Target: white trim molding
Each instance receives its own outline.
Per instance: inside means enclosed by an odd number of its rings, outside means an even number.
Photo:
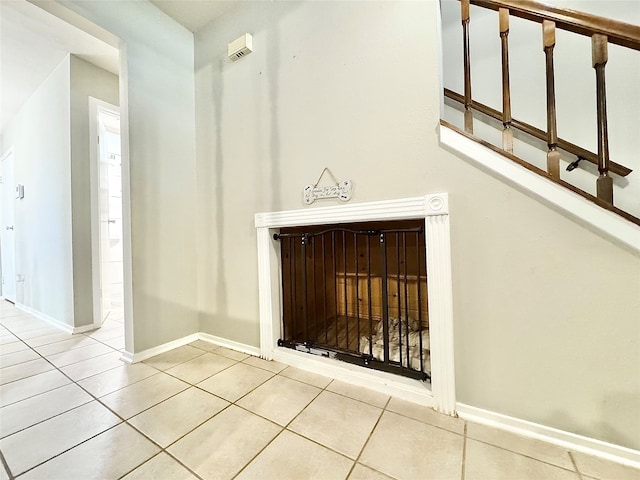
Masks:
[[[459,417],[463,419],[538,440],[557,445],[572,451],[580,452],[632,467],[640,469],[640,451],[634,450],[591,438],[575,434],[569,432],[490,411],[460,403],[457,403],[457,410]]]
[[[437,411],[455,416],[455,372],[454,367],[451,262],[448,195],[443,193],[419,197],[277,212],[259,213],[254,216],[257,233],[260,316],[260,356],[266,360],[276,359],[312,371],[336,378],[343,378],[351,382],[390,392],[394,395],[434,407]],[[281,297],[280,248],[272,236],[281,228],[286,227],[337,223],[404,219],[424,219],[427,237],[426,248],[430,321],[432,380],[432,391],[428,392],[424,383],[392,376],[359,367],[347,366],[341,362],[317,358],[277,346],[281,325]]]
[[[202,340],[212,344],[227,348],[254,356],[259,356],[260,352],[259,348],[224,338],[215,336],[207,333],[199,332],[168,342],[134,354],[127,351],[122,352],[121,360],[127,363],[137,363],[147,359],[193,342],[198,340]]]
[[[216,336],[206,333],[200,332],[198,335],[198,339],[211,343],[218,346],[227,348],[254,356],[259,357],[260,355],[260,349],[257,347]]]
[[[632,250],[635,254],[640,254],[640,226],[633,223],[612,212],[602,208],[579,195],[526,169],[501,155],[445,126],[440,125],[440,143],[460,156],[499,176],[503,180],[532,194],[542,201],[553,206],[589,227],[627,248]]]
[[[15,306],[21,310],[67,333],[72,334],[78,334],[93,330],[97,327],[92,324],[78,327],[74,327],[46,314],[20,303],[15,303]]]
[[[199,339],[199,333],[195,333],[151,348],[150,348],[137,353],[131,353],[126,350],[122,352],[121,360],[127,363],[137,363],[147,359],[193,342]]]
[[[98,328],[103,324],[102,307],[102,280],[101,275],[102,267],[100,259],[100,201],[99,197],[100,187],[100,178],[99,165],[100,157],[98,149],[99,125],[99,113],[104,112],[120,117],[120,111],[118,107],[93,97],[89,96],[88,100],[89,104],[89,141],[90,147],[89,151],[90,189],[91,233],[92,279],[93,309],[93,328]]]
[[[360,386],[415,403],[425,406],[435,408],[433,395],[427,384],[390,373],[365,368],[345,362],[341,362],[324,357],[316,356],[286,348],[278,348],[273,351],[273,360],[304,370],[348,383]]]

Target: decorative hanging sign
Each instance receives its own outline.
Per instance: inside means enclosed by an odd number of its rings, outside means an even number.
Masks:
[[[352,189],[353,183],[349,180],[338,182],[332,174],[329,169],[325,167],[317,181],[314,185],[306,185],[303,190],[303,198],[305,203],[309,205],[313,203],[316,199],[337,198],[342,202],[346,202],[350,200],[352,196]],[[325,172],[332,178],[334,184],[320,187],[319,184]]]

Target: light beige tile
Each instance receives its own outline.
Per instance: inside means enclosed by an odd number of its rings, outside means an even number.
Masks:
[[[29,315],[22,311],[18,310],[14,310],[9,312],[2,312],[2,323],[5,328],[12,330],[16,328],[20,327],[24,325],[46,325],[45,323]]]
[[[20,480],[96,480],[117,479],[157,453],[159,449],[130,426],[123,423],[106,431],[82,444],[45,463],[21,476]],[[147,477],[146,480],[165,479],[161,477]]]
[[[8,472],[5,470],[4,465],[0,464],[0,480],[10,480],[10,478]]]
[[[592,456],[581,453],[572,452],[577,467],[580,472],[585,475],[604,480],[612,479],[619,480],[640,480],[640,470]]]
[[[277,423],[284,426],[300,413],[318,394],[321,390],[315,387],[284,377],[276,376],[266,382],[235,403]]]
[[[60,330],[42,321],[27,315],[19,315],[12,318],[11,322],[7,322],[12,333],[20,337],[36,330],[50,329],[60,331]]]
[[[0,356],[12,353],[29,349],[29,346],[16,338],[15,341],[9,342],[11,343],[0,344]]]
[[[45,326],[47,327],[42,327],[24,332],[16,333],[18,337],[27,343],[30,343],[26,340],[48,335],[56,334],[62,332],[58,329],[53,327]]]
[[[230,479],[261,450],[280,432],[281,428],[270,422],[238,407],[232,405],[168,448],[168,451],[200,476],[208,480],[223,480]]]
[[[250,357],[250,355],[234,350],[223,347],[219,347],[216,351],[217,354],[222,355],[237,361],[241,361]]]
[[[191,346],[210,352],[214,351],[221,347],[217,345],[203,340],[196,340],[196,341],[189,344]]]
[[[383,408],[386,404],[390,397],[388,395],[365,388],[340,381],[334,380],[327,388],[327,390],[364,402],[377,407]]]
[[[0,337],[0,345],[8,345],[12,343],[19,342],[20,340],[19,338],[9,333],[8,333],[1,336]]]
[[[0,437],[5,437],[26,428],[91,401],[94,399],[75,384],[69,384],[58,388],[0,408]]]
[[[77,336],[67,333],[58,331],[53,333],[46,335],[41,336],[30,339],[26,339],[25,342],[29,345],[34,348],[45,345],[74,339]]]
[[[25,313],[24,311],[20,310],[12,303],[6,300],[0,300],[0,316],[3,320],[3,322],[9,317],[13,315],[24,315]]]
[[[359,460],[363,464],[395,478],[414,479],[436,478],[440,480],[453,479],[457,480],[461,479],[463,437],[459,435],[389,412],[384,412],[365,448]]]
[[[447,415],[436,412],[433,408],[421,405],[411,402],[392,397],[386,408],[387,410],[442,428],[449,430],[456,433],[463,434],[464,430],[464,421],[459,418],[455,418]]]
[[[305,370],[300,369],[293,367],[288,367],[281,371],[279,375],[289,378],[321,388],[325,388],[332,380],[331,378],[309,372]]]
[[[72,338],[57,342],[35,347],[33,348],[41,355],[47,357],[59,353],[78,348],[94,345],[98,345],[98,342],[90,338],[83,335],[77,335]]]
[[[118,418],[97,402],[93,401],[0,440],[0,447],[13,474],[18,475],[23,472],[115,425],[120,422]]]
[[[358,463],[354,467],[349,477],[348,476],[349,480],[395,480],[390,477]]]
[[[0,368],[4,368],[19,364],[41,358],[37,353],[30,349],[6,354],[0,355]]]
[[[116,321],[115,317],[113,317],[110,313],[108,319],[104,321],[100,329],[105,330],[115,329],[118,328],[122,329],[124,328],[122,320]],[[96,331],[93,331],[88,333],[90,336],[92,333],[96,333]]]
[[[573,464],[567,450],[548,443],[537,440],[524,437],[500,430],[471,422],[467,422],[467,437],[473,439],[509,450],[551,464],[570,470],[574,469]]]
[[[229,402],[194,387],[191,387],[134,417],[129,420],[130,423],[161,446],[166,447],[204,422],[228,406]]]
[[[150,480],[154,479],[171,480],[197,480],[197,477],[166,453],[162,452],[157,455],[140,466],[122,478],[122,480]]]
[[[120,325],[109,328],[101,328],[92,332],[88,333],[87,336],[102,341],[117,338],[124,335],[124,327]]]
[[[489,478],[493,480],[511,480],[515,478],[554,480],[580,480],[576,472],[566,470],[490,445],[476,441],[468,438],[466,447],[465,480],[483,480]]]
[[[149,408],[189,387],[189,385],[177,379],[160,372],[152,376],[102,397],[101,401],[110,408],[124,418],[129,418]]]
[[[241,363],[239,363],[199,383],[197,386],[207,391],[223,398],[231,402],[234,402],[273,376],[273,373]]]
[[[0,369],[0,384],[5,384],[51,370],[53,370],[55,367],[45,360],[41,358]]]
[[[86,360],[63,367],[59,369],[71,378],[76,381],[92,376],[123,365],[120,352],[113,352],[108,354]]]
[[[59,368],[86,360],[113,352],[113,349],[105,345],[98,343],[94,345],[90,345],[54,354],[47,357],[49,361]]]
[[[257,357],[251,356],[244,360],[243,361],[244,363],[273,372],[274,373],[278,373],[285,369],[287,365],[274,361],[267,361]]]
[[[381,409],[359,401],[329,392],[324,391],[290,424],[289,429],[328,447],[353,459],[357,457],[373,429],[382,412]]]
[[[262,480],[279,480],[287,478],[294,479],[324,480],[331,479],[345,479],[354,462],[342,456],[295,434],[285,430],[236,477],[239,480],[252,480],[258,478]]]
[[[0,386],[0,405],[5,406],[65,385],[71,383],[69,379],[57,370],[52,370],[9,383]]]
[[[152,366],[160,370],[166,370],[170,368],[204,354],[205,352],[199,349],[186,345],[185,345],[145,360],[144,363]]]
[[[112,339],[104,340],[103,339],[102,343],[116,350],[123,350],[125,347],[125,343],[124,336],[123,336]]]
[[[223,356],[217,355],[213,353],[204,353],[204,354],[166,370],[167,373],[177,377],[191,384],[196,384],[236,363],[235,361]]]
[[[96,397],[100,397],[142,380],[158,373],[158,370],[142,363],[132,364],[126,364],[122,363],[117,367],[81,380],[77,383]]]

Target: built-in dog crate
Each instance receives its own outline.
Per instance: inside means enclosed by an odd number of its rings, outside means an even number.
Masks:
[[[430,356],[429,319],[424,219],[323,225],[283,228],[273,237],[281,243],[282,319],[280,345],[422,380],[430,380],[431,369]]]

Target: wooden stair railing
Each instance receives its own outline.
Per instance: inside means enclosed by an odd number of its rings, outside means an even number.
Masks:
[[[615,207],[613,203],[613,180],[609,172],[626,177],[632,170],[610,160],[608,144],[605,75],[609,43],[640,51],[640,27],[633,25],[580,12],[555,7],[528,0],[460,0],[463,37],[464,91],[463,96],[445,88],[444,96],[464,105],[464,134],[482,143],[487,144],[473,136],[473,110],[477,111],[503,122],[502,150],[507,158],[518,159],[513,154],[513,128],[545,141],[547,145],[547,169],[544,176],[582,195],[597,204],[614,212],[639,225],[640,219]],[[558,137],[557,127],[553,52],[556,42],[556,28],[587,36],[592,39],[592,63],[596,76],[597,135],[598,155]],[[547,127],[546,132],[512,118],[508,42],[510,15],[542,24],[543,49],[545,54]],[[474,101],[471,94],[470,21],[470,4],[498,11],[501,46],[502,84],[502,113]],[[586,160],[598,166],[599,175],[596,181],[596,197],[560,179],[560,154],[558,148],[577,156],[579,160]],[[441,123],[456,129],[443,119]],[[540,169],[534,166],[531,170],[541,173]],[[525,162],[518,158],[520,164]]]

